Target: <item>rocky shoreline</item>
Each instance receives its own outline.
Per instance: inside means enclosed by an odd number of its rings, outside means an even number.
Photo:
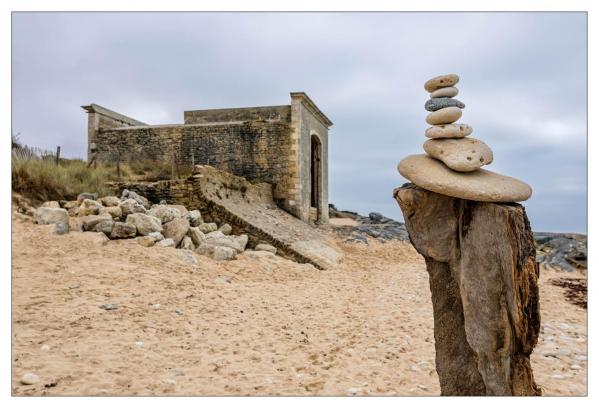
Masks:
[[[537,253],[537,262],[549,268],[571,272],[576,270],[587,271],[587,236],[583,234],[569,233],[534,232],[534,236]],[[368,239],[375,239],[382,242],[395,240],[404,241],[409,241],[408,233],[403,223],[376,212],[371,212],[367,217],[351,211],[337,209],[334,204],[329,204],[329,215],[330,219],[343,218],[354,220],[356,225],[343,225],[334,227],[335,232],[348,242],[368,244]]]

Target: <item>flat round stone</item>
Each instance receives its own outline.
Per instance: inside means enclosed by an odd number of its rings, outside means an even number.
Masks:
[[[455,74],[446,74],[448,75],[443,75],[435,77],[427,81],[424,85],[425,91],[432,92],[440,88],[449,87],[456,85],[459,81],[459,76]]]
[[[433,126],[429,128],[425,131],[425,136],[432,139],[445,138],[462,138],[467,136],[471,134],[473,130],[470,125],[464,124],[452,123],[454,124],[447,124],[443,125]]]
[[[463,172],[468,172],[473,171],[485,165],[490,164],[493,160],[493,154],[491,149],[483,142],[474,138],[462,138],[458,139],[434,139],[426,141],[423,146],[424,150],[432,157],[441,161],[452,170]]]
[[[430,98],[449,97],[455,97],[459,92],[458,88],[454,87],[443,87],[445,88],[440,88],[434,91],[430,94]]]
[[[463,173],[454,171],[448,168],[441,162],[426,155],[412,155],[405,158],[399,163],[398,168],[400,174],[421,188],[445,195],[469,200],[487,202],[514,202],[527,200],[532,194],[532,188],[525,183],[516,179],[481,169],[471,172]]]
[[[434,98],[430,99],[426,102],[424,106],[427,111],[434,112],[443,108],[450,107],[457,107],[462,109],[465,108],[465,104],[457,99],[444,97],[440,98]]]
[[[457,107],[446,107],[448,108],[443,108],[429,114],[426,118],[426,122],[431,125],[449,124],[454,122],[460,118],[462,114],[462,110]]]

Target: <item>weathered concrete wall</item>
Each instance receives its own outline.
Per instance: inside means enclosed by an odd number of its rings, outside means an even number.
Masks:
[[[292,212],[296,209],[289,203],[294,200],[293,181],[298,177],[294,174],[296,157],[290,135],[291,130],[288,124],[283,122],[273,122],[255,121],[235,124],[149,126],[100,130],[96,137],[99,161],[115,162],[118,155],[122,163],[137,160],[151,160],[171,162],[175,160],[180,164],[205,164],[214,166],[252,181],[262,181],[273,185],[273,195],[279,205]]]
[[[184,124],[190,124],[223,123],[251,121],[278,121],[289,122],[291,118],[289,105],[284,105],[280,106],[256,107],[242,108],[220,109],[184,111]]]

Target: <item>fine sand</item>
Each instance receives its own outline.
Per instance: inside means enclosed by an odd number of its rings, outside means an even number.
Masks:
[[[324,271],[282,259],[254,259],[244,254],[234,261],[220,262],[173,248],[143,248],[133,240],[102,242],[96,233],[73,232],[63,236],[52,235],[52,226],[40,226],[13,217],[12,232],[12,393],[18,395],[440,395],[434,364],[435,356],[432,313],[427,273],[422,258],[406,243],[341,244],[346,260],[335,270]],[[586,310],[567,302],[563,289],[548,282],[557,277],[581,277],[585,276],[541,270],[541,298],[543,331],[532,361],[535,376],[545,395],[584,395],[587,391]],[[22,386],[20,379],[28,371],[40,377],[40,383]],[[117,310],[106,311],[99,307],[104,304],[117,304]]]

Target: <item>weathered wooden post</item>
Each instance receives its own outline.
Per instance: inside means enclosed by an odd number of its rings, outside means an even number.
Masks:
[[[425,133],[430,139],[423,146],[428,155],[411,155],[399,162],[398,171],[412,182],[394,190],[394,196],[400,206],[412,244],[424,258],[428,272],[433,306],[436,364],[442,395],[541,395],[540,389],[535,383],[530,362],[530,356],[537,342],[540,324],[538,277],[539,273],[533,236],[524,207],[514,202],[527,200],[533,192],[528,185],[515,179],[479,168],[492,162],[493,156],[489,147],[481,141],[467,136],[473,131],[469,125],[452,123],[460,117],[464,104],[452,98],[459,92],[454,86],[460,79],[455,75],[445,75],[428,80],[424,88],[432,94],[424,107],[431,112],[426,120],[432,126]]]
[[[60,146],[57,146],[56,154],[55,159],[55,164],[58,165],[59,165],[60,156],[60,152],[61,148]]]

